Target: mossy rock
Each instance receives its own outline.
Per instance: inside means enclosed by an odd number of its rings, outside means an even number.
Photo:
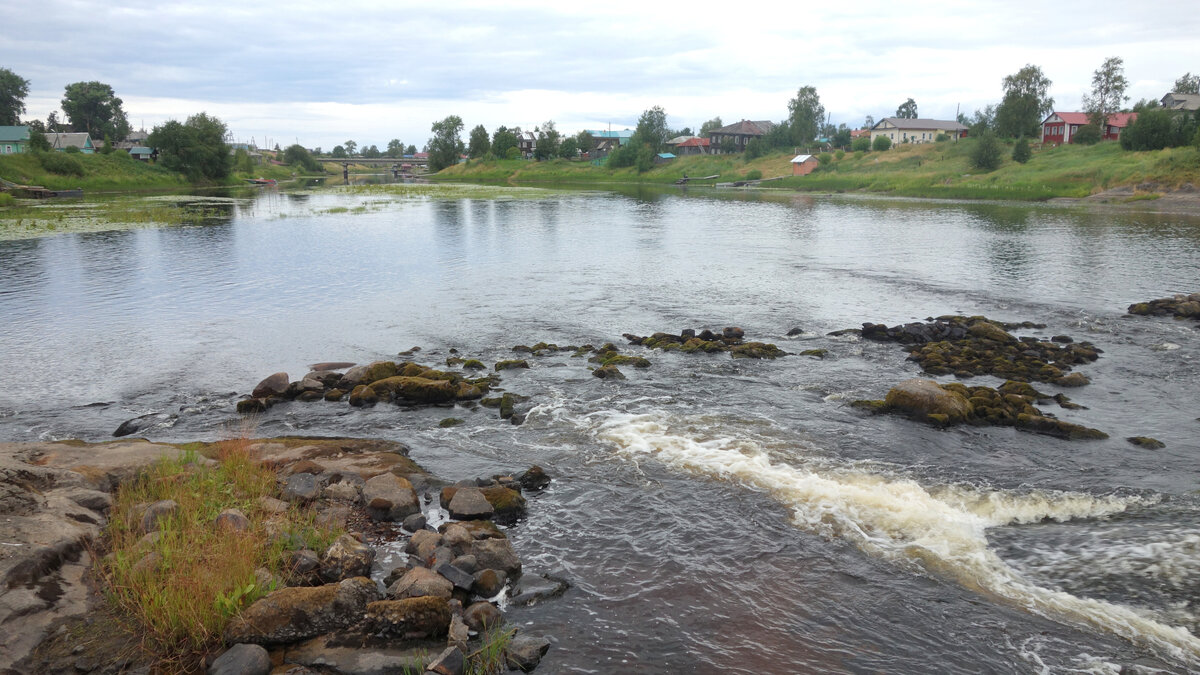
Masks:
[[[368,365],[362,376],[360,382],[368,385],[377,381],[398,375],[398,367],[396,363],[391,361],[377,361]]]
[[[410,377],[423,376],[426,371],[431,370],[427,367],[413,362],[406,362],[402,364],[398,364],[396,375]]]
[[[486,397],[479,400],[480,405],[490,408],[500,408],[502,400],[500,397]]]
[[[1109,438],[1107,434],[1101,431],[1051,418],[1040,415],[1028,414],[1023,413],[1017,416],[1015,427],[1021,429],[1072,440],[1096,440]]]
[[[499,407],[499,412],[501,419],[509,419],[513,416],[516,399],[511,393],[504,393],[501,397]]]
[[[615,366],[626,365],[630,365],[637,368],[650,368],[651,362],[643,357],[617,354],[608,356],[602,360],[602,365],[606,366],[611,365]]]
[[[334,388],[325,392],[324,396],[324,400],[330,402],[338,402],[345,397],[346,393],[344,390],[338,388]]]
[[[616,365],[610,364],[606,364],[592,371],[593,376],[601,379],[620,380],[626,379],[625,375],[620,371]]]
[[[486,370],[486,366],[480,361],[476,359],[466,359],[462,364],[462,368],[470,370]]]
[[[806,356],[810,356],[818,358],[823,359],[827,356],[828,350],[821,348],[815,348],[801,351],[799,355]]]
[[[370,386],[359,384],[351,392],[349,398],[349,405],[357,407],[367,407],[375,405],[380,398]]]
[[[875,414],[886,412],[888,408],[884,400],[854,400],[849,405],[853,408],[866,411]]]
[[[482,398],[484,392],[482,388],[477,385],[467,382],[459,382],[455,384],[456,388],[456,397],[460,400],[474,400]]]
[[[251,414],[265,412],[269,406],[265,398],[250,398],[237,401],[236,411],[241,414]]]
[[[518,353],[532,353],[533,349],[531,347],[524,345],[517,345],[512,347],[512,351]]]
[[[1126,440],[1133,445],[1147,449],[1160,449],[1165,447],[1165,444],[1158,440],[1151,437],[1137,436],[1129,437]]]
[[[495,511],[494,519],[501,524],[510,524],[526,515],[526,500],[520,493],[515,490],[502,486],[493,486],[480,489],[484,496]]]
[[[459,390],[454,383],[444,380],[437,380],[412,376],[396,376],[372,383],[369,388],[382,400],[384,392],[390,394],[393,398],[422,403],[441,403],[454,400]]]
[[[758,342],[749,342],[742,344],[738,344],[730,348],[731,357],[736,358],[773,359],[787,355],[787,352],[783,351],[773,344]]]
[[[972,414],[972,408],[970,402],[958,392],[945,389],[932,380],[922,379],[909,379],[890,389],[885,399],[885,404],[889,409],[907,414],[918,419],[935,419],[943,426],[963,422]]]
[[[441,420],[438,425],[441,428],[449,428],[457,426],[466,423],[462,418],[449,417]]]
[[[447,367],[458,367],[462,366],[465,362],[464,358],[456,357],[448,357],[445,361]]]
[[[525,359],[516,359],[512,360],[504,360],[497,362],[494,366],[494,370],[498,372],[503,370],[516,369],[527,369],[530,367],[528,363]]]
[[[1052,381],[1057,385],[1065,387],[1079,387],[1090,384],[1090,379],[1081,373],[1075,372]]]

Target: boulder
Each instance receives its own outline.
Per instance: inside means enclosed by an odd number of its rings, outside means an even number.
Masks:
[[[1138,436],[1133,437],[1128,437],[1126,440],[1130,443],[1137,446],[1148,449],[1161,449],[1165,447],[1165,444],[1158,440],[1150,437]]]
[[[397,521],[420,512],[420,501],[411,483],[405,479],[388,472],[373,477],[365,482],[362,492],[364,501],[372,518],[378,520]]]
[[[240,400],[236,403],[236,411],[240,414],[252,414],[265,412],[270,406],[269,401],[264,398],[248,398]]]
[[[158,531],[162,520],[173,516],[179,512],[180,508],[179,504],[173,500],[162,500],[153,503],[146,507],[144,511],[140,522],[142,532],[147,533]]]
[[[290,384],[287,372],[277,372],[262,380],[253,390],[251,396],[255,398],[265,398],[273,396],[281,396],[285,394]]]
[[[409,532],[416,532],[425,528],[427,524],[427,520],[425,516],[418,512],[407,517],[403,520],[402,527]]]
[[[625,375],[621,372],[615,364],[607,364],[592,370],[592,375],[597,378],[601,379],[618,380],[622,380],[626,379]]]
[[[447,598],[428,596],[423,596],[396,600],[383,600],[370,603],[366,609],[366,623],[373,633],[404,639],[416,639],[441,637],[446,635],[450,624],[451,615]]]
[[[370,389],[381,399],[388,395],[394,399],[429,404],[448,402],[457,398],[458,388],[456,384],[448,380],[432,379],[416,376],[396,376],[376,381],[370,385]]]
[[[462,651],[456,646],[451,646],[442,651],[426,668],[426,673],[435,673],[438,675],[462,675],[465,671],[465,657]]]
[[[123,422],[112,434],[115,437],[122,437],[158,426],[171,426],[178,416],[174,414],[160,413],[153,413],[144,415]]]
[[[289,502],[308,502],[317,498],[320,493],[319,485],[314,475],[306,473],[299,473],[289,476],[281,493],[282,498]]]
[[[1018,342],[1016,338],[1001,327],[989,321],[980,320],[973,323],[968,327],[967,332],[970,336],[984,340],[989,340],[1004,344],[1013,343]]]
[[[458,523],[448,523],[442,533],[442,544],[450,548],[457,555],[462,555],[470,551],[471,545],[474,539],[469,530]]]
[[[379,398],[373,389],[365,385],[359,384],[354,387],[349,396],[349,405],[357,407],[369,407],[374,405],[378,402]]]
[[[486,538],[473,541],[471,554],[474,555],[480,568],[501,570],[507,573],[509,577],[518,577],[521,572],[521,563],[510,543],[507,539]]]
[[[481,601],[474,603],[465,609],[463,618],[468,627],[475,632],[482,633],[489,627],[498,626],[504,622],[504,618],[500,610],[488,602]]]
[[[919,419],[933,419],[941,422],[941,418],[931,416],[944,416],[944,423],[953,424],[964,421],[972,412],[972,407],[969,401],[959,393],[945,389],[933,380],[914,378],[900,383],[890,390],[885,399],[885,405],[892,410],[902,412]]]
[[[548,486],[551,482],[550,478],[540,466],[534,465],[524,472],[517,476],[516,480],[525,490],[541,490]]]
[[[399,599],[426,596],[431,596],[450,599],[455,584],[438,573],[425,567],[415,567],[405,573],[387,589],[388,598]]]
[[[247,517],[238,509],[232,508],[223,510],[214,521],[217,528],[233,532],[244,532],[249,529],[250,523]]]
[[[453,587],[466,591],[470,591],[474,583],[474,579],[473,574],[460,569],[451,563],[437,564],[433,569],[434,572],[453,584]]]
[[[330,582],[362,576],[369,576],[371,567],[375,557],[374,549],[361,542],[350,534],[342,534],[330,547],[322,557],[320,572],[322,578]]]
[[[454,493],[447,507],[451,517],[460,520],[486,520],[491,518],[496,511],[479,488],[458,488]]]
[[[368,606],[379,598],[379,592],[374,582],[364,576],[318,587],[290,587],[271,592],[245,609],[229,625],[224,636],[226,643],[282,644],[299,641],[352,625],[360,620]]]
[[[513,587],[509,596],[509,603],[513,605],[532,605],[544,600],[561,596],[570,586],[564,581],[547,576],[537,576],[529,575],[521,578]]]
[[[474,573],[474,582],[471,589],[475,594],[483,598],[492,598],[499,594],[504,588],[507,581],[507,575],[501,571],[490,569],[484,569]]]
[[[235,645],[215,659],[207,671],[209,675],[268,675],[272,667],[270,657],[266,649],[260,645],[243,643]]]
[[[547,653],[550,646],[550,641],[543,637],[523,636],[517,636],[510,643],[506,652],[506,664],[510,670],[519,670],[523,672],[530,672],[536,669],[542,658]]]
[[[1080,387],[1090,383],[1090,379],[1081,373],[1073,372],[1054,381],[1055,384],[1065,387]]]
[[[398,366],[395,362],[387,361],[376,361],[366,366],[361,374],[361,383],[369,385],[380,380],[396,376],[398,370]]]
[[[416,556],[420,560],[427,560],[441,544],[442,540],[442,535],[436,532],[423,529],[415,532],[409,540],[405,550],[408,554]]]

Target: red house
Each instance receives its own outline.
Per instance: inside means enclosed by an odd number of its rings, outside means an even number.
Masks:
[[[1053,112],[1042,122],[1042,143],[1055,145],[1074,142],[1074,134],[1082,127],[1090,123],[1087,113],[1079,112]],[[1137,113],[1113,113],[1108,116],[1106,127],[1101,135],[1102,140],[1118,140],[1121,130],[1137,119]]]

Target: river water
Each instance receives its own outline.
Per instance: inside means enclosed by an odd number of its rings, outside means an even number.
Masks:
[[[680,191],[434,190],[409,194],[367,189],[272,192],[230,199],[196,225],[0,241],[0,440],[105,439],[126,419],[157,411],[178,416],[138,435],[161,441],[212,439],[247,431],[232,405],[264,376],[283,369],[297,379],[316,361],[377,361],[419,345],[413,360],[439,366],[451,352],[492,362],[513,356],[514,344],[617,344],[654,362],[621,382],[600,381],[570,352],[531,358],[531,369],[503,372],[503,389],[530,397],[526,422],[514,427],[488,409],[356,409],[331,403],[281,404],[255,420],[250,433],[382,437],[406,442],[416,461],[448,480],[542,466],[555,478],[549,490],[530,496],[530,516],[509,531],[529,573],[556,572],[574,584],[563,598],[507,611],[511,622],[556,641],[539,673],[1045,673],[1189,672],[1200,668],[1196,601],[1200,574],[1200,409],[1197,323],[1125,315],[1129,303],[1200,289],[1200,218],[1102,212],[1053,207]],[[899,347],[826,334],[867,321],[891,325],[951,313],[1047,324],[1022,335],[1069,335],[1105,350],[1099,361],[1079,368],[1093,384],[1066,392],[1086,410],[1052,412],[1111,434],[1110,440],[1073,442],[1002,428],[936,429],[900,418],[867,416],[847,405],[920,373]],[[792,352],[823,347],[829,356],[757,361],[626,348],[620,334],[731,326]],[[1132,435],[1157,437],[1167,447],[1148,451],[1123,440]],[[453,414],[466,424],[442,430],[436,423]],[[967,384],[1000,384],[985,376]]]

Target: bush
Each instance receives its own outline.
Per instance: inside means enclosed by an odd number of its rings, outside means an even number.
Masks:
[[[1077,144],[1086,145],[1093,145],[1101,141],[1100,129],[1094,124],[1083,125],[1073,136],[1073,142]]]
[[[1024,165],[1031,157],[1031,151],[1028,139],[1022,138],[1017,141],[1011,156],[1013,160]]]
[[[744,177],[747,180],[758,180],[762,178],[762,174],[761,170],[757,169],[753,169],[747,173]]]
[[[749,161],[760,157],[765,154],[765,150],[763,142],[758,138],[752,138],[746,145],[744,153],[744,160]]]
[[[1002,161],[1002,152],[1000,142],[992,132],[987,131],[977,138],[975,145],[970,151],[970,162],[973,167],[985,171],[991,171],[999,167]]]
[[[871,146],[871,141],[869,136],[861,136],[855,139],[854,139],[851,145],[851,150],[857,153],[864,153],[869,151]]]
[[[68,154],[81,154],[81,149],[76,146],[67,146],[61,151]]]
[[[872,142],[872,150],[881,152],[889,149],[892,144],[890,139],[885,136],[878,136]]]
[[[817,158],[820,164],[823,166],[830,164],[834,158],[830,153],[824,152],[819,154]]]
[[[934,141],[940,143],[949,140],[949,136],[944,133],[938,133]]]
[[[1195,129],[1196,121],[1194,117],[1161,109],[1149,109],[1141,112],[1136,120],[1127,127],[1120,135],[1120,145],[1125,150],[1157,150],[1169,147],[1183,146],[1188,144]]]
[[[513,146],[508,148],[505,154],[505,159],[513,160],[514,159],[519,159],[521,155],[520,151],[518,147]]]
[[[14,205],[16,203],[16,199],[11,194],[4,192],[0,192],[0,207],[5,207]]]
[[[83,167],[78,159],[67,154],[52,151],[37,153],[38,160],[42,167],[49,172],[61,175],[65,175],[84,176],[84,171]]]
[[[838,149],[834,154],[835,159],[840,161],[844,158],[846,154],[844,150]]]

